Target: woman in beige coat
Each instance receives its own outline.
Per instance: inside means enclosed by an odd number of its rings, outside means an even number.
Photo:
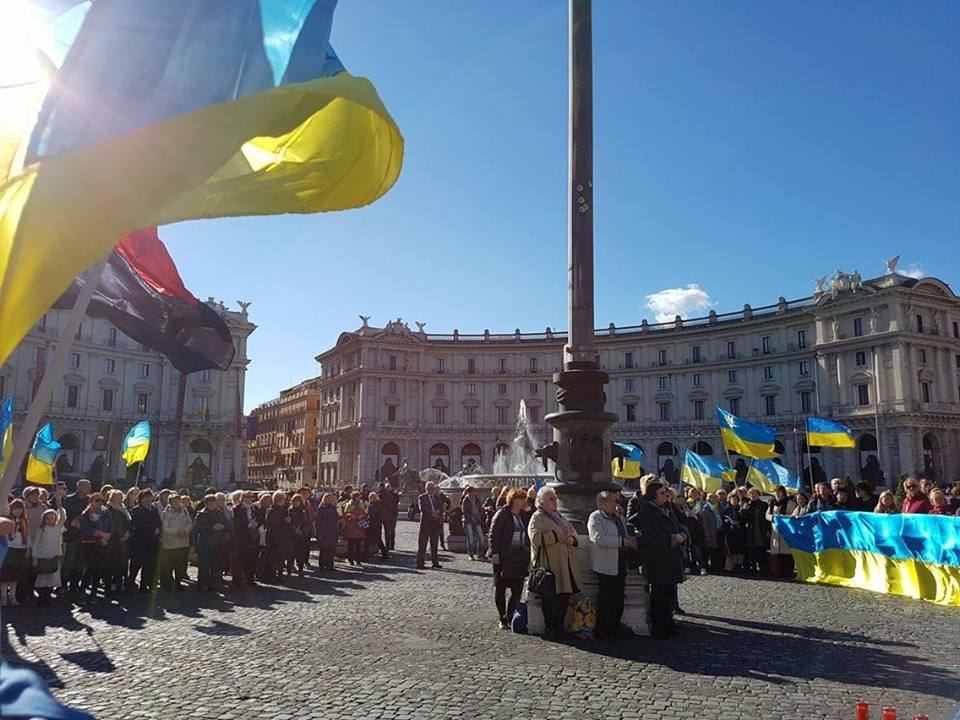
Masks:
[[[553,488],[543,487],[538,491],[535,504],[537,509],[533,514],[528,525],[528,533],[531,543],[531,568],[544,568],[552,572],[556,579],[556,594],[554,598],[541,597],[542,606],[547,635],[558,636],[565,634],[564,623],[571,595],[580,591],[571,562],[571,548],[579,545],[572,525],[557,512],[557,497]]]

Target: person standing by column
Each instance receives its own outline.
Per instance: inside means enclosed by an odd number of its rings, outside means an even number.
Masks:
[[[677,585],[683,581],[683,554],[682,547],[686,540],[668,507],[670,500],[669,487],[658,481],[652,481],[647,484],[636,514],[637,526],[641,534],[641,548],[644,574],[649,584],[651,627],[652,636],[663,639],[678,632],[672,615],[677,606]]]
[[[571,596],[580,591],[571,561],[571,548],[578,545],[577,537],[571,523],[558,512],[558,500],[555,489],[543,486],[536,494],[536,510],[530,519],[527,530],[530,539],[531,567],[547,569],[554,574],[556,595],[552,597],[540,596],[547,636],[562,637],[566,634],[565,620]]]
[[[603,491],[597,495],[597,509],[589,516],[587,526],[591,544],[591,566],[598,580],[596,638],[601,639],[615,637],[627,637],[633,635],[632,631],[621,623],[624,606],[627,563],[627,552],[629,548],[636,548],[636,539],[628,534],[622,514],[618,510],[618,499],[614,493]]]
[[[419,496],[420,524],[418,542],[417,560],[416,564],[418,569],[425,569],[426,549],[429,541],[433,569],[440,569],[438,554],[438,547],[444,509],[442,500],[438,495],[436,483],[428,482],[425,487],[426,492]]]
[[[511,500],[508,505],[497,510],[491,523],[489,538],[490,555],[495,583],[495,602],[499,617],[499,627],[510,630],[512,617],[523,592],[523,586],[528,573],[530,556],[529,549],[529,540],[520,515],[526,503],[526,494],[522,488],[514,488],[508,496]],[[506,597],[506,592],[509,588],[511,595],[508,603]]]

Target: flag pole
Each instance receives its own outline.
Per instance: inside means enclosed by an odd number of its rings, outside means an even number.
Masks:
[[[52,362],[46,371],[29,406],[26,417],[15,439],[13,450],[0,480],[0,498],[5,498],[9,493],[31,446],[42,416],[50,401],[55,384],[62,382],[73,340],[85,315],[92,297],[99,283],[107,258],[105,257],[86,272],[83,286],[79,293],[68,318],[67,326],[57,342]]]
[[[809,436],[809,415],[805,421],[805,435],[807,447],[808,463],[808,468],[810,480],[810,492],[813,493],[815,485],[814,474],[812,466],[812,457],[811,444]]]
[[[882,470],[883,464],[882,447],[880,431],[879,414],[880,396],[879,373],[879,360],[876,345],[872,349],[874,365],[874,410],[875,430],[877,445],[877,456],[878,464]]]

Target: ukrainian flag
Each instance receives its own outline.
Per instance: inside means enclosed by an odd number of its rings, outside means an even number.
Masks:
[[[727,449],[748,457],[763,459],[777,457],[774,447],[775,435],[774,428],[746,421],[717,406],[716,409],[724,445]]]
[[[787,469],[771,460],[753,460],[749,467],[745,480],[753,486],[768,494],[773,494],[777,486],[782,486],[789,492],[797,492],[800,488],[800,482],[798,478],[792,477]]]
[[[8,459],[13,451],[13,421],[14,417],[13,408],[13,396],[9,396],[0,406],[0,475],[2,475]]]
[[[149,451],[151,440],[151,431],[149,421],[141,421],[134,426],[127,434],[124,439],[122,446],[122,456],[128,468],[135,463],[142,462],[146,459]]]
[[[26,472],[26,482],[31,484],[52,486],[54,481],[53,476],[54,468],[61,444],[55,440],[51,423],[47,422],[38,432],[35,437],[35,441],[28,457],[28,462]]]
[[[949,516],[914,514],[878,514],[863,512],[830,511],[811,514],[798,518],[775,517],[774,522],[777,530],[790,547],[795,560],[798,577],[801,581],[852,587],[928,600],[939,604],[960,606],[960,519]]]
[[[78,275],[104,257],[130,231],[189,219],[338,210],[366,205],[386,193],[399,176],[403,154],[403,138],[370,82],[347,73],[329,43],[336,0],[23,0],[1,0],[0,5],[0,363]]]
[[[808,446],[847,448],[852,448],[856,446],[856,442],[850,429],[843,425],[823,418],[807,417],[807,440]]]
[[[611,470],[613,478],[624,479],[636,479],[642,476],[642,468],[640,462],[643,457],[643,452],[640,446],[635,443],[622,443],[616,442],[615,444],[624,451],[625,456],[621,458],[614,458],[611,462]]]
[[[688,449],[685,453],[681,473],[681,481],[695,487],[699,488],[708,493],[720,490],[724,482],[734,482],[735,472],[721,462],[705,456],[700,455]]]

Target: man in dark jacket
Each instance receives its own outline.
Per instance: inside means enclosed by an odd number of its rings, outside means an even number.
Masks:
[[[418,502],[421,516],[418,541],[417,564],[417,569],[424,569],[427,544],[429,541],[433,568],[439,569],[438,547],[442,525],[443,515],[445,509],[443,501],[439,496],[437,486],[429,481],[426,485],[426,492],[418,497]]]
[[[234,530],[232,534],[235,552],[233,565],[232,582],[234,586],[248,585],[256,586],[255,577],[259,552],[259,526],[253,511],[255,493],[246,490],[242,496],[242,501],[233,510],[232,526]]]
[[[395,550],[395,545],[396,527],[398,518],[400,497],[392,483],[389,482],[384,484],[380,494],[380,500],[384,513],[384,532],[385,544],[388,550]]]
[[[88,503],[87,498],[91,491],[91,482],[85,478],[77,481],[75,493],[69,494],[63,498],[63,507],[66,512],[66,518],[63,536],[64,546],[62,568],[62,580],[67,592],[75,594],[79,593],[83,569],[81,557],[81,534],[79,520],[80,515],[85,511]]]
[[[767,552],[770,541],[770,523],[766,517],[768,506],[760,497],[760,491],[756,488],[750,488],[748,495],[748,499],[742,508],[741,515],[747,547],[747,557],[745,566],[747,570],[764,574],[768,572]]]
[[[864,481],[856,483],[855,490],[855,495],[851,502],[851,510],[863,512],[872,512],[877,505],[878,499],[873,493],[870,484]]]
[[[138,493],[136,506],[131,510],[130,565],[129,581],[131,585],[135,583],[138,572],[140,576],[139,592],[147,593],[153,590],[156,577],[156,568],[159,550],[159,538],[162,526],[162,520],[158,509],[154,502],[154,495],[148,487]]]
[[[336,503],[336,496],[332,493],[325,493],[317,512],[317,527],[316,532],[319,550],[319,570],[334,571],[334,561],[337,548],[340,529],[339,525],[340,521]]]
[[[212,589],[220,590],[220,571],[221,547],[224,540],[226,527],[222,512],[217,505],[217,498],[215,494],[209,494],[204,497],[204,507],[198,512],[195,523],[195,530],[197,539],[198,575],[196,590],[200,592]]]
[[[814,497],[810,500],[808,514],[814,512],[835,510],[835,499],[832,493],[829,485],[825,482],[821,482],[816,484]]]
[[[677,633],[673,613],[677,605],[677,584],[683,581],[683,546],[686,539],[669,510],[670,494],[667,486],[657,481],[647,483],[643,497],[633,504],[636,511],[632,517],[641,535],[641,546],[644,574],[649,584],[650,600],[651,631],[654,637],[662,639]]]

